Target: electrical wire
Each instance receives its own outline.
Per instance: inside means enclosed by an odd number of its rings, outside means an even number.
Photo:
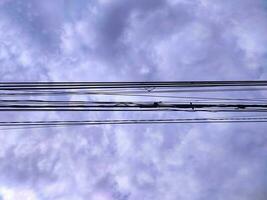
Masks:
[[[186,118],[164,119],[152,119],[124,120],[126,119],[120,120],[87,120],[65,121],[10,121],[0,122],[0,127],[6,127],[1,129],[0,130],[22,129],[37,128],[44,128],[57,127],[76,126],[80,126],[113,125],[124,125],[153,124],[186,124],[219,123],[256,123],[267,122],[267,117],[225,117],[221,118]]]
[[[12,99],[4,99],[0,100],[0,111],[187,111],[194,112],[198,111],[221,112],[266,112],[267,108],[266,99],[262,98],[241,98],[207,97],[182,96],[154,95],[155,94],[168,93],[177,94],[181,92],[192,92],[196,93],[207,92],[234,92],[267,90],[267,81],[202,81],[180,82],[174,82],[168,81],[166,82],[16,82],[12,83],[4,82],[0,83],[1,97],[6,96],[12,97]],[[101,95],[147,97],[160,98],[171,97],[184,100],[183,101],[167,102],[160,101],[134,102],[136,101],[122,102],[105,102],[101,101],[97,102],[89,101],[65,101],[29,99],[18,99],[19,95],[29,98],[33,95],[55,95]]]

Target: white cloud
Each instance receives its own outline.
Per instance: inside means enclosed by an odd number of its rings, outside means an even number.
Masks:
[[[4,200],[14,200],[18,199],[31,200],[37,200],[37,198],[34,192],[28,189],[22,189],[16,188],[18,189],[6,188],[0,188],[0,198]]]
[[[0,69],[1,81],[27,81],[31,80],[74,81],[188,80],[213,79],[254,79],[267,76],[263,73],[266,63],[266,11],[261,7],[260,0],[224,1],[203,0],[187,1],[164,1],[158,0],[130,1],[101,1],[89,2],[80,0],[74,4],[69,1],[48,2],[29,1],[33,5],[28,7],[23,4],[20,8],[18,1],[6,1],[0,10]],[[267,139],[264,132],[265,126],[244,125],[240,126],[232,125],[190,125],[160,126],[123,126],[58,129],[0,132],[0,193],[3,199],[17,199],[18,195],[30,200],[45,200],[56,199],[73,200],[94,199],[103,200],[164,199],[168,200],[183,199],[187,200],[218,199],[263,199],[266,194],[266,181],[264,177],[266,169],[266,155]],[[15,114],[4,114],[1,119],[73,119],[79,116],[59,113]],[[80,118],[97,117],[101,118],[116,117],[136,117],[136,114],[101,114],[83,113]],[[29,17],[16,11],[17,7],[31,15]],[[162,114],[158,117],[163,117],[168,115]]]

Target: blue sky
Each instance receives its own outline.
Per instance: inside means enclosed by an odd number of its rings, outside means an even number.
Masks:
[[[183,80],[264,80],[267,76],[266,56],[267,52],[267,17],[266,2],[262,0],[135,0],[44,0],[0,0],[0,81],[124,81]],[[214,125],[205,125],[113,126],[32,130],[0,131],[0,199],[7,200],[138,200],[179,200],[237,200],[265,200],[267,195],[267,144],[266,125],[245,124],[241,125]],[[36,113],[32,114],[12,113],[1,113],[0,120],[47,119],[106,117],[134,117],[135,115],[116,113],[109,114],[87,113],[73,115],[58,113]]]

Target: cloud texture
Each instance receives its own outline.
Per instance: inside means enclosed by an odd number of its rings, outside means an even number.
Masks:
[[[267,31],[267,17],[266,2],[262,0],[134,0],[100,0],[96,1],[78,0],[77,1],[2,0],[0,4],[0,81],[138,81],[161,80],[257,80],[266,79]],[[227,125],[198,125],[116,126],[50,129],[40,130],[17,130],[0,132],[0,200],[135,200],[163,199],[168,200],[204,200],[219,199],[264,200],[267,195],[267,144],[266,125],[243,124],[239,125]],[[1,113],[0,120],[15,119],[54,119],[123,117],[124,114],[116,113],[103,115],[90,113],[79,115],[56,113],[21,114]],[[137,116],[126,114],[127,118]]]

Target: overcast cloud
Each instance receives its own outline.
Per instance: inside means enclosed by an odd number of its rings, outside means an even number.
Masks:
[[[92,1],[85,0],[0,0],[0,81],[142,81],[165,80],[262,80],[267,78],[267,2],[263,0],[99,0]],[[240,200],[265,200],[267,196],[267,129],[265,124],[214,125],[182,125],[81,127],[37,130],[26,130],[0,131],[0,200],[157,200]],[[87,113],[73,115],[58,113],[37,113],[33,114],[11,113],[0,113],[0,120],[57,119],[110,117],[119,118],[127,114],[115,113],[111,114]],[[135,113],[126,117],[141,116]]]

